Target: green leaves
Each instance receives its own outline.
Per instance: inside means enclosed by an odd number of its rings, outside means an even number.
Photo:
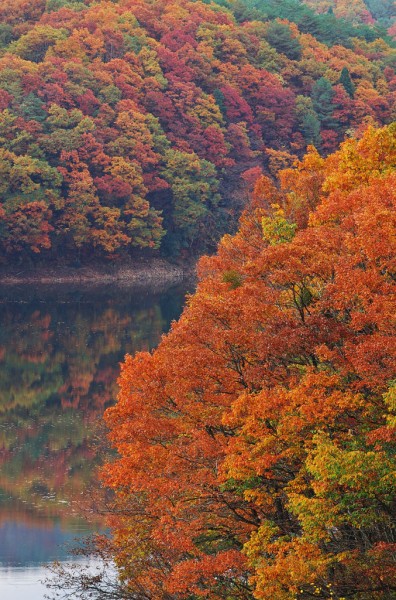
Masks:
[[[290,242],[294,237],[297,227],[296,223],[290,223],[285,217],[285,211],[277,205],[272,205],[273,210],[274,212],[272,216],[267,217],[263,217],[261,222],[264,240],[270,245],[275,245]]]

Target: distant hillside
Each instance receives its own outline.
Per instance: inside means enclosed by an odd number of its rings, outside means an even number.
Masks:
[[[319,13],[333,12],[338,17],[347,19],[357,24],[362,23],[373,24],[377,23],[386,29],[391,29],[396,20],[396,4],[394,0],[304,0],[305,4],[314,10]]]
[[[226,6],[191,0],[127,0],[93,3],[85,2],[2,0],[0,7],[0,255],[2,261],[61,260],[76,262],[92,257],[113,257],[132,252],[162,249],[165,254],[196,254],[214,246],[220,235],[233,227],[244,198],[244,189],[260,170],[273,173],[290,163],[312,143],[324,154],[334,150],[345,136],[362,131],[368,123],[381,124],[395,120],[396,50],[383,38],[383,30],[364,24],[356,26],[331,14],[318,15],[295,0],[231,2]]]

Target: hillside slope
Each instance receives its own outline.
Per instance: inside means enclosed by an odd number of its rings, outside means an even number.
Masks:
[[[2,261],[60,260],[79,261],[92,257],[111,257],[143,250],[195,254],[213,246],[222,232],[231,229],[243,201],[244,171],[254,168],[276,171],[279,166],[288,166],[312,142],[325,154],[335,149],[346,134],[364,129],[368,123],[383,124],[395,119],[395,52],[372,27],[329,26],[336,18],[311,14],[310,20],[278,20],[279,8],[289,7],[291,0],[264,4],[277,6],[278,13],[266,14],[239,2],[228,7],[191,0],[131,0],[87,2],[4,0],[0,6],[0,218],[0,256]]]
[[[396,17],[396,5],[394,0],[304,0],[305,4],[310,7],[318,13],[333,12],[337,17],[347,19],[357,23],[365,23],[370,24],[377,23],[388,29],[395,23]]]

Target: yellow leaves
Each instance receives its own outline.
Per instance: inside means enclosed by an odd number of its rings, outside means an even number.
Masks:
[[[304,495],[292,492],[294,486],[292,484],[288,493],[288,507],[292,514],[296,516],[302,528],[304,539],[314,544],[328,542],[332,539],[332,535],[336,535],[336,531],[335,526],[339,524],[339,519],[338,510],[331,501],[321,498],[314,497],[309,499]]]
[[[126,160],[120,156],[116,156],[111,159],[111,164],[108,168],[108,172],[129,184],[133,190],[138,190],[140,193],[145,191],[141,169],[140,165],[136,161],[131,162]]]
[[[67,59],[76,58],[76,56],[84,62],[86,62],[100,56],[104,53],[104,41],[102,32],[97,29],[95,33],[91,33],[86,26],[78,29],[74,29],[72,33],[67,39],[57,42],[52,51],[54,55]]]
[[[50,193],[47,189],[48,194],[44,193],[43,187],[55,188],[61,184],[61,177],[57,170],[49,166],[46,162],[27,156],[19,156],[6,150],[0,149],[0,172],[1,176],[0,190],[3,194],[20,192],[24,195],[33,194],[41,190],[40,197],[46,198],[50,199]]]
[[[272,511],[274,507],[274,500],[273,496],[266,491],[262,490],[255,488],[257,489],[249,489],[244,492],[244,499],[250,503],[254,503],[255,506],[259,507],[262,512],[268,513]]]
[[[200,41],[197,47],[197,51],[200,55],[205,57],[208,61],[210,61],[214,59],[214,50],[212,46],[207,41],[203,40],[204,41]]]
[[[375,129],[371,127],[367,130],[361,140],[348,140],[342,144],[340,150],[326,159],[326,179],[323,185],[323,190],[328,193],[336,190],[349,191],[357,187],[368,184],[377,177],[385,177],[395,169],[396,165],[396,123],[380,129]]]
[[[306,500],[302,502],[294,497],[294,510],[302,510],[301,519],[306,522],[310,523],[315,514],[319,514],[315,503],[321,500],[326,504],[330,503],[325,513],[331,519],[327,526],[336,527],[345,523],[357,527],[363,527],[375,519],[377,501],[384,507],[392,502],[392,491],[396,483],[396,463],[391,457],[387,457],[385,453],[380,451],[345,449],[331,441],[328,435],[321,433],[313,436],[313,442],[315,446],[308,455],[306,462],[307,470],[313,477],[312,486],[317,500]],[[349,445],[353,448],[354,443],[350,440]]]
[[[388,422],[390,427],[396,427],[396,382],[392,382],[392,383],[388,390],[384,395],[384,399],[385,403],[389,408],[389,409],[392,414],[388,416]]]
[[[249,559],[253,562],[262,560],[263,552],[263,548],[272,543],[280,534],[280,529],[269,520],[263,522],[257,530],[252,533],[248,542],[244,546],[244,552]]]
[[[275,245],[289,242],[293,239],[297,225],[289,222],[285,217],[285,211],[278,205],[272,205],[273,212],[272,216],[262,218],[262,227],[264,240],[270,245]]]
[[[198,97],[192,109],[188,109],[185,113],[197,118],[204,128],[214,125],[223,124],[223,118],[220,110],[213,97],[205,94],[201,95],[203,96]]]
[[[162,70],[159,64],[157,54],[154,50],[146,46],[144,46],[140,51],[138,56],[139,62],[142,66],[144,74],[151,77],[162,76]]]
[[[120,228],[120,218],[121,212],[118,208],[99,207],[94,213],[95,221],[95,226],[92,231],[92,237],[93,245],[103,249],[110,254],[116,251],[123,246],[127,245],[131,240],[129,236],[122,232],[122,228]]]
[[[55,103],[52,103],[49,107],[47,111],[48,115],[47,120],[48,124],[52,126],[52,128],[56,129],[60,127],[63,128],[67,128],[67,129],[76,127],[81,121],[84,117],[82,112],[77,109],[73,109],[69,111]]]
[[[129,102],[125,111],[121,110],[118,113],[116,123],[120,130],[124,133],[135,136],[147,136],[148,130],[146,123],[146,117],[133,102]],[[122,109],[122,103],[120,107]]]
[[[48,25],[42,25],[38,24],[26,34],[21,36],[18,40],[12,43],[9,48],[10,52],[15,54],[23,58],[31,60],[35,62],[41,62],[49,48],[61,40],[65,40],[67,35],[67,31],[63,29],[56,29]]]

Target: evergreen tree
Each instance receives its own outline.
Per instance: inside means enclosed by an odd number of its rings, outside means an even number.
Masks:
[[[267,41],[279,52],[285,54],[290,60],[300,60],[301,56],[301,43],[291,35],[291,29],[286,25],[275,21],[270,23],[266,36]]]
[[[374,18],[379,19],[390,18],[396,16],[396,6],[394,0],[364,0],[367,6]]]
[[[321,77],[314,85],[312,91],[312,96],[313,108],[315,111],[321,124],[321,128],[328,129],[334,128],[333,112],[334,108],[332,101],[335,94],[330,81],[324,77]]]
[[[302,120],[301,125],[301,130],[307,143],[308,144],[312,144],[317,147],[321,146],[320,145],[320,124],[317,116],[314,111],[305,114]]]
[[[320,145],[320,122],[316,113],[313,107],[312,99],[301,95],[296,97],[296,115],[300,131],[301,131],[307,144],[311,144],[318,148]]]
[[[35,120],[39,122],[45,121],[47,115],[44,109],[44,102],[33,93],[29,93],[24,99],[24,100],[20,105],[20,111],[23,116],[27,121],[31,120]]]
[[[4,47],[8,46],[13,39],[13,29],[9,24],[5,23],[1,23],[0,26],[0,47]]]
[[[343,86],[346,91],[351,98],[355,97],[354,96],[355,91],[355,87],[351,79],[349,71],[345,66],[342,70],[341,75],[339,81]]]

